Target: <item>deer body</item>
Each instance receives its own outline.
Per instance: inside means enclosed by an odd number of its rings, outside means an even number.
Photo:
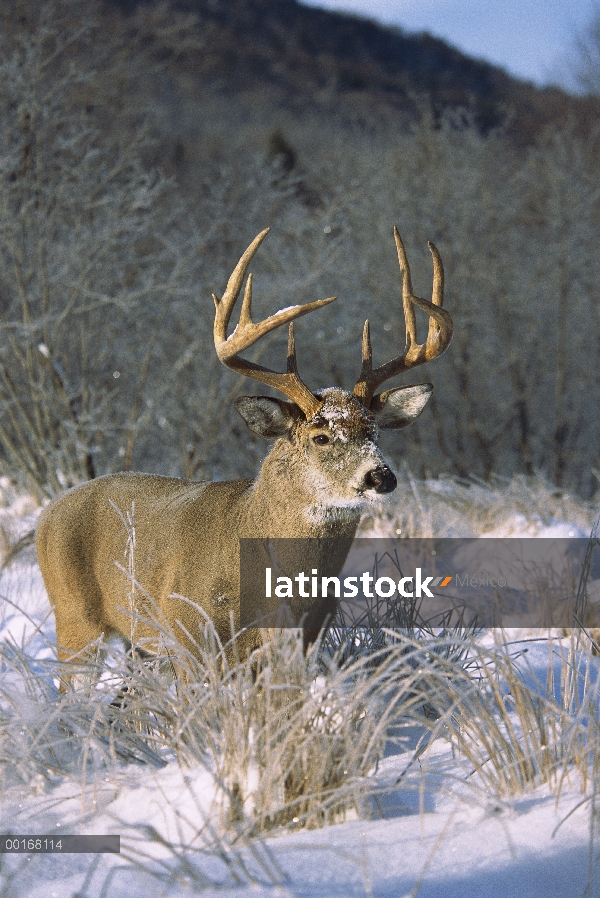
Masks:
[[[239,353],[267,331],[331,300],[285,309],[258,325],[250,320],[251,280],[249,276],[238,327],[227,337],[229,319],[249,263],[267,231],[258,236],[237,265],[222,300],[216,300],[215,345],[220,359],[230,367],[281,390],[288,398],[242,397],[234,403],[251,431],[276,441],[255,480],[203,483],[137,473],[112,474],[73,488],[43,511],[38,524],[37,545],[39,563],[55,615],[60,655],[65,658],[82,653],[90,642],[115,637],[128,642],[132,633],[132,610],[147,617],[149,596],[179,640],[193,652],[200,622],[196,604],[212,620],[222,641],[231,636],[231,614],[236,628],[240,619],[239,541],[243,538],[265,539],[290,538],[311,540],[310,566],[325,564],[324,574],[339,574],[364,507],[396,489],[396,480],[377,445],[379,429],[404,427],[420,414],[433,388],[428,384],[396,388],[373,397],[375,387],[393,374],[440,354],[448,344],[452,333],[451,318],[441,307],[441,262],[435,250],[434,303],[412,296],[408,266],[404,256],[404,308],[407,321],[407,348],[403,356],[373,371],[367,321],[363,338],[363,368],[353,394],[335,387],[312,394],[298,377],[291,324],[287,372],[281,375],[239,358]],[[325,600],[307,599],[294,609],[297,620],[304,616],[305,646],[318,632],[332,610]],[[412,303],[425,307],[431,319],[427,344],[416,344]],[[129,535],[123,521],[129,513],[135,536],[132,573],[139,590],[124,571]],[[136,639],[157,637],[155,629],[137,617],[134,626]],[[334,537],[341,542],[334,557],[327,557],[326,541]],[[258,634],[250,628],[244,646],[250,651]],[[133,596],[134,608],[128,610],[128,597]],[[398,253],[405,253],[397,236]]]
[[[373,418],[351,394],[330,390],[333,421],[319,418],[308,429],[290,407],[288,420],[282,414],[283,402],[261,399],[259,407],[275,416],[281,427],[291,425],[292,438],[279,438],[255,481],[200,483],[144,474],[128,473],[104,476],[71,490],[43,512],[38,525],[37,544],[39,563],[56,616],[58,644],[75,654],[102,635],[129,638],[132,620],[126,604],[131,585],[124,571],[128,532],[117,510],[124,516],[133,509],[135,536],[135,579],[151,597],[181,640],[194,650],[187,634],[198,634],[196,608],[173,595],[183,596],[202,607],[213,622],[222,641],[230,638],[230,612],[239,625],[239,538],[352,539],[364,506],[395,486],[395,480],[374,441],[377,429]],[[136,637],[151,638],[153,629],[137,622]],[[331,434],[331,442],[319,448],[310,437]],[[372,470],[381,473],[381,484],[369,485],[365,479]],[[310,629],[318,631],[327,613],[325,607]],[[299,619],[314,610],[312,603],[296,610]],[[244,404],[256,413],[256,404],[246,397]],[[315,553],[310,563],[317,566],[321,560]],[[270,416],[269,428],[276,426]]]

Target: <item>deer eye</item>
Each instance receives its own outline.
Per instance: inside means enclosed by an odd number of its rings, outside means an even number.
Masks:
[[[329,444],[331,440],[329,436],[325,434],[319,434],[313,437],[313,441],[316,445],[323,446]]]

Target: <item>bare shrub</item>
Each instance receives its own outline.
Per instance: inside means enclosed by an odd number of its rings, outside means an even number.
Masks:
[[[35,31],[5,36],[2,42],[1,88],[3,115],[0,143],[0,280],[2,296],[0,330],[0,432],[3,448],[0,460],[3,469],[18,477],[39,499],[56,494],[109,466],[116,447],[109,437],[116,432],[123,439],[137,378],[145,379],[143,340],[123,341],[124,334],[137,329],[141,309],[154,309],[159,297],[170,301],[177,292],[186,249],[177,236],[181,210],[173,203],[166,207],[172,188],[162,173],[145,169],[140,160],[147,142],[143,135],[121,146],[105,140],[84,101],[93,70],[73,71],[69,60],[75,41],[81,54],[93,40],[94,20],[84,21],[79,31],[70,35],[51,17],[52,7],[44,8]],[[129,398],[117,387],[120,375],[129,380]]]

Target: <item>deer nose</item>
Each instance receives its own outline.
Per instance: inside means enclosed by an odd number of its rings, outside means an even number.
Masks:
[[[391,470],[386,466],[382,466],[373,469],[365,475],[365,485],[366,489],[373,489],[378,493],[383,494],[390,493],[396,489],[397,483],[397,479]]]

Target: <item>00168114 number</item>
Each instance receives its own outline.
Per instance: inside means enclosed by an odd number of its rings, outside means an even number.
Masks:
[[[0,835],[0,853],[120,853],[120,836],[115,835]]]
[[[21,837],[14,837],[12,838],[6,837],[2,839],[1,851],[8,853],[13,851],[18,852],[30,851],[47,852],[62,851],[62,838],[56,839],[45,837],[41,838]]]

